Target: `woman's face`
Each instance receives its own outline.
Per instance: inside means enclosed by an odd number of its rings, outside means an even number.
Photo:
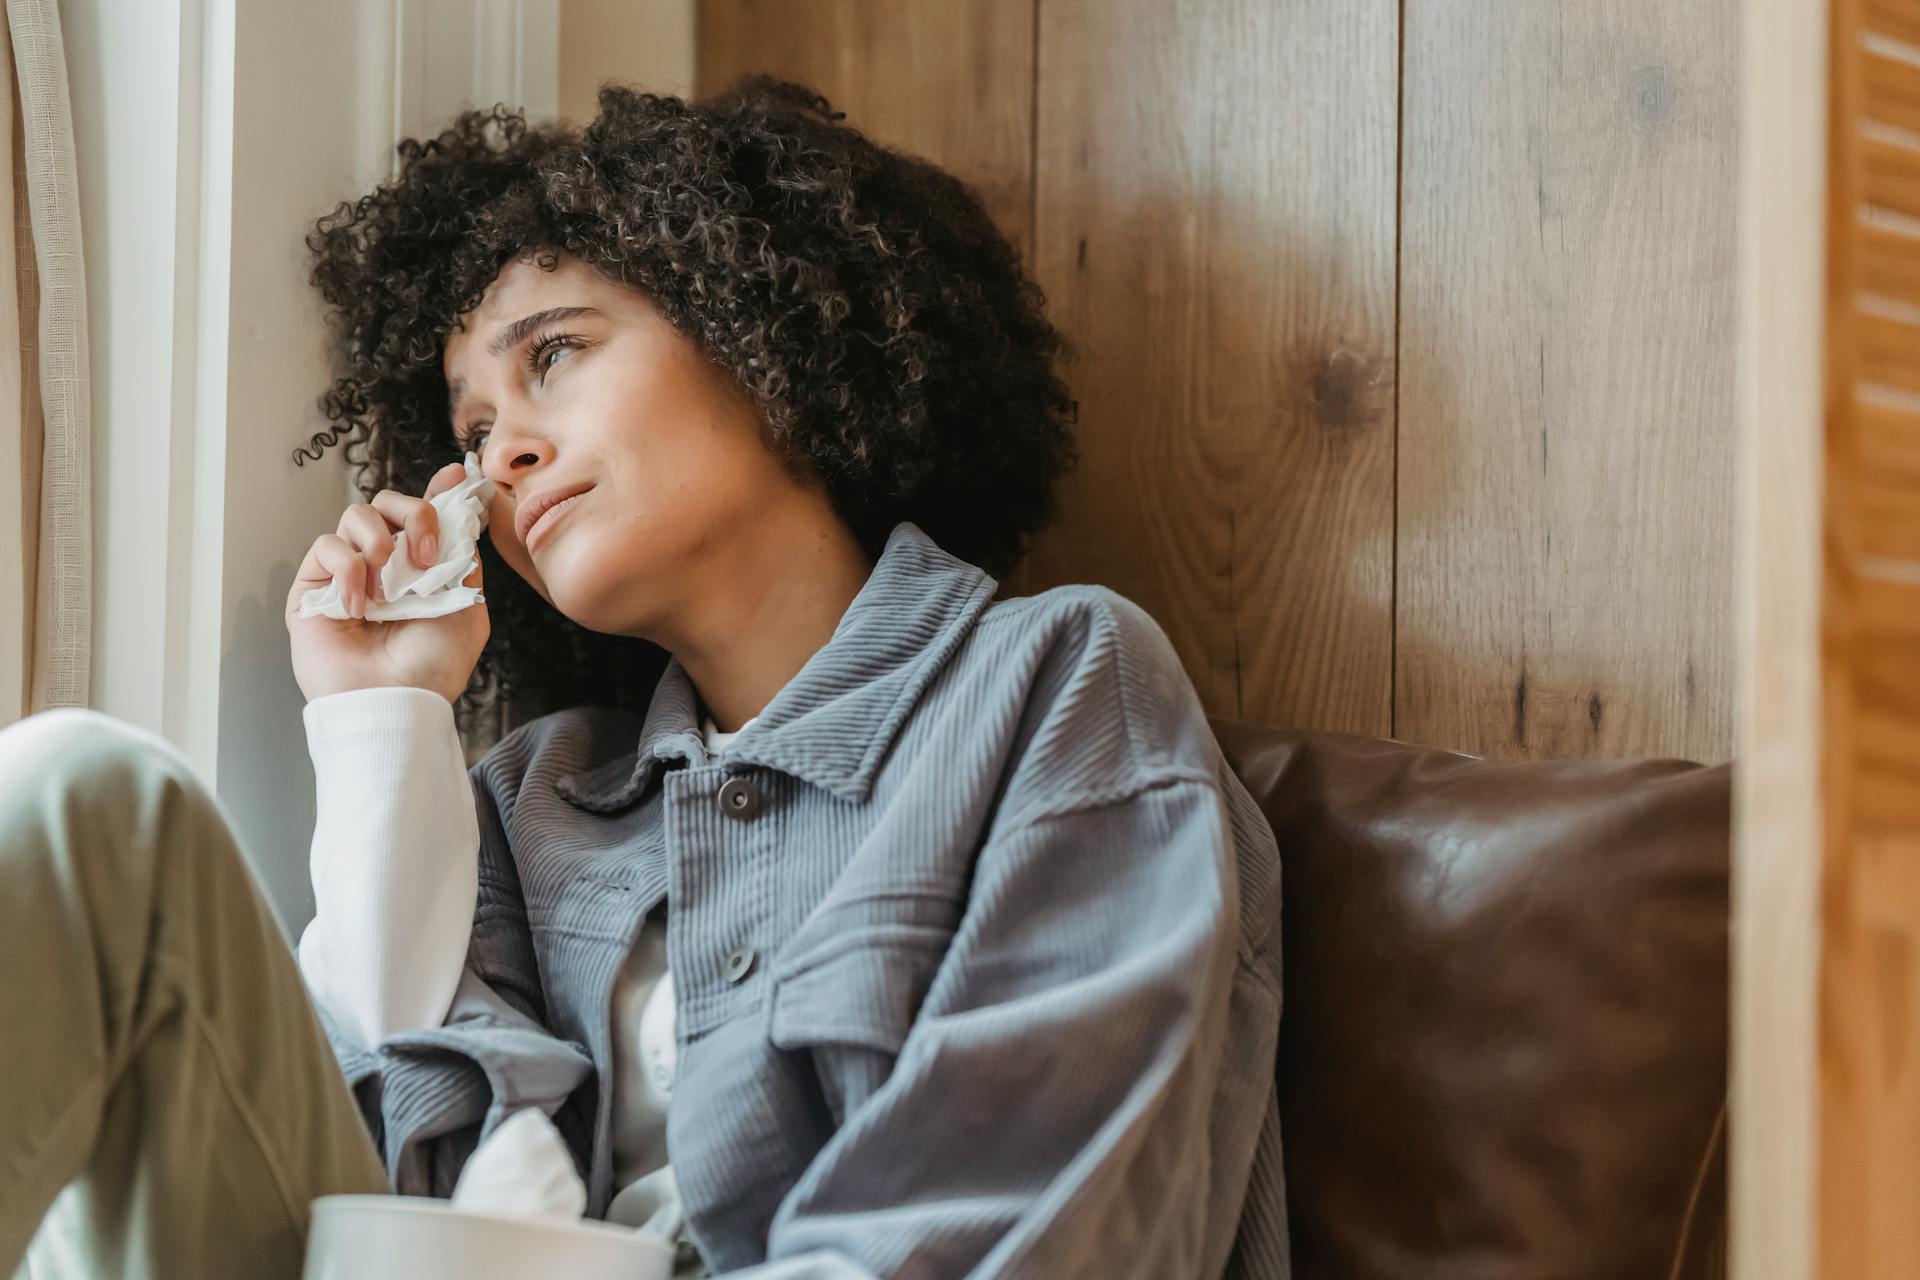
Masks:
[[[562,254],[553,272],[521,258],[509,263],[446,344],[443,357],[456,437],[479,451],[482,470],[496,485],[487,531],[500,555],[562,613],[595,632],[641,636],[672,647],[670,621],[693,593],[726,588],[728,539],[807,491],[761,441],[759,417],[742,391],[659,314],[646,296]],[[542,494],[580,485],[592,487],[526,543],[515,512]]]

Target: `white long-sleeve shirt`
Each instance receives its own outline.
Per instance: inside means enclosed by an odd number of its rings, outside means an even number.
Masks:
[[[406,687],[379,687],[325,695],[308,702],[303,718],[316,777],[316,824],[310,854],[317,913],[298,944],[299,963],[313,997],[364,1045],[373,1046],[394,1033],[443,1023],[464,966],[475,908],[479,835],[472,790],[450,703],[434,692]],[[656,916],[646,923],[614,990],[615,1056],[613,1154],[622,1191],[609,1210],[609,1219],[678,1235],[682,1226],[665,1144],[665,1120],[675,1060],[672,984],[666,967],[665,922]],[[702,723],[708,752],[719,753],[733,740],[708,718]]]
[[[476,903],[479,835],[476,807],[450,702],[433,691],[404,687],[379,687],[329,694],[308,702],[302,715],[316,778],[316,819],[309,860],[317,912],[298,943],[299,962],[312,995],[361,1043],[370,1047],[401,1031],[442,1024],[464,967]]]

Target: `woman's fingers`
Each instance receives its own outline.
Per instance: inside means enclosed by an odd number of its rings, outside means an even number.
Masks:
[[[298,600],[307,590],[322,588],[332,582],[339,582],[342,600],[351,616],[364,618],[368,565],[362,554],[343,537],[325,533],[314,541],[296,576],[289,600]]]
[[[336,533],[364,557],[369,570],[368,587],[369,598],[380,599],[379,580],[382,569],[395,548],[395,540],[386,516],[372,504],[357,503],[345,509]]]
[[[431,478],[426,489],[425,497],[429,499],[450,488],[466,478],[464,462],[453,462],[445,465]]]
[[[370,505],[393,529],[406,531],[410,555],[416,567],[429,568],[438,558],[434,541],[438,532],[436,511],[428,499],[401,494],[392,490],[384,490],[377,494]]]
[[[416,498],[389,490],[376,496],[373,505],[396,526],[409,531],[408,544],[414,562],[421,568],[431,567],[438,559],[438,513],[430,500],[466,479],[464,463],[447,463],[430,479],[424,497]]]
[[[332,581],[339,581],[343,598],[354,616],[364,616],[365,601],[381,599],[380,578],[397,544],[396,531],[406,531],[411,560],[424,570],[438,561],[438,518],[430,499],[459,483],[467,475],[463,463],[449,463],[432,476],[424,499],[384,489],[369,502],[352,504],[344,510],[335,533],[315,540],[296,580],[296,590],[303,590]]]

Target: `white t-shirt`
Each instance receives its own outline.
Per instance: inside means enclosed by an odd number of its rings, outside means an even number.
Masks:
[[[314,999],[363,1044],[373,1045],[399,1032],[443,1023],[465,963],[477,893],[478,825],[464,753],[447,700],[428,690],[384,686],[326,695],[308,702],[303,717],[316,776],[316,824],[309,858],[317,912],[298,943],[299,964]],[[664,916],[657,912],[643,927],[614,987],[613,1158],[617,1188],[608,1220],[652,1227],[685,1241],[685,1228],[666,1150],[665,1119],[676,1058],[671,978],[666,965]],[[721,754],[736,734],[719,732],[709,717],[702,728],[709,754]]]
[[[671,1236],[685,1227],[680,1218],[677,1188],[672,1181],[666,1142],[666,1112],[671,1096],[677,1056],[672,979],[667,967],[665,918],[657,911],[644,925],[614,985],[612,1000],[613,1053],[615,1082],[611,1106],[611,1145],[616,1193],[607,1213],[608,1221],[653,1228]],[[739,731],[721,733],[710,717],[703,719],[702,732],[709,755],[720,755]]]

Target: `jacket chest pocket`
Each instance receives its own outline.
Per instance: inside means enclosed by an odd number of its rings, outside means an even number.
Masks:
[[[836,1129],[889,1075],[952,937],[949,930],[933,926],[895,923],[859,927],[826,939],[781,962],[772,976],[769,1039],[777,1050],[809,1054]]]

